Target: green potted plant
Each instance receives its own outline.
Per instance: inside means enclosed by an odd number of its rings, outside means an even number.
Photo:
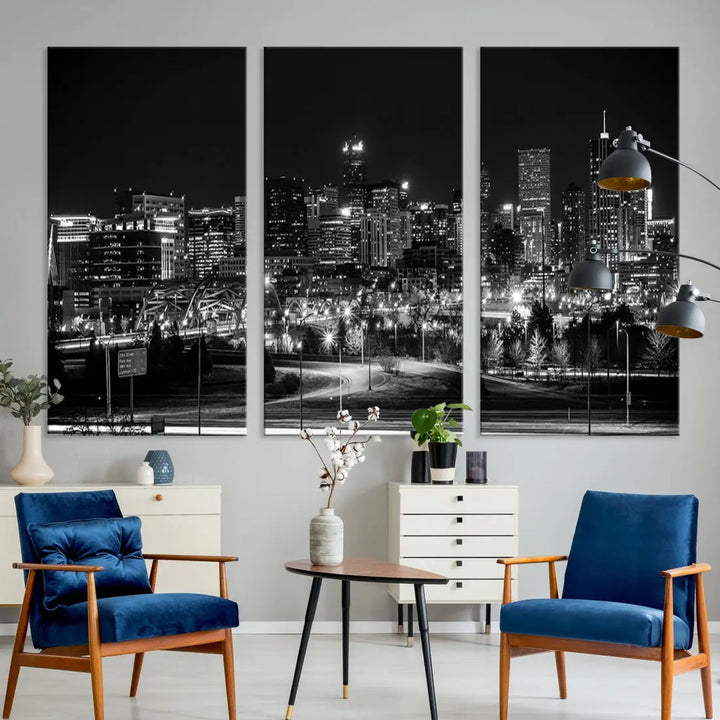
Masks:
[[[454,480],[455,466],[458,446],[462,446],[462,442],[453,429],[458,427],[458,421],[451,416],[453,411],[458,410],[472,411],[471,407],[463,403],[447,403],[443,402],[428,408],[419,409],[413,414],[411,422],[416,432],[415,440],[421,445],[427,441],[430,460],[430,468],[431,482],[435,484],[452,484]]]
[[[13,416],[23,421],[24,428],[22,457],[19,462],[10,472],[11,478],[21,485],[43,485],[55,475],[43,458],[41,448],[41,426],[31,424],[33,419],[43,410],[62,401],[64,397],[59,393],[60,385],[59,380],[53,380],[52,388],[48,383],[47,377],[42,375],[30,375],[24,378],[15,377],[11,372],[12,360],[0,361],[0,407],[8,408]]]

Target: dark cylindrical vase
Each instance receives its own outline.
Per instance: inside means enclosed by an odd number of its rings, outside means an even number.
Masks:
[[[427,444],[419,445],[415,439],[415,432],[411,430],[410,434],[413,440],[413,448],[411,466],[411,483],[425,484],[431,482],[430,473],[429,454],[427,448]]]
[[[430,462],[430,468],[431,482],[434,484],[452,484],[454,480],[456,456],[457,456],[457,444],[453,442],[443,443],[429,442],[428,446]]]

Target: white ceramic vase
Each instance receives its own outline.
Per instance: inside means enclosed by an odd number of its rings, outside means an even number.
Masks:
[[[17,484],[31,486],[40,486],[45,484],[54,476],[54,472],[45,461],[42,455],[42,427],[37,425],[24,425],[23,450],[20,460],[16,466],[10,470],[10,476]]]
[[[310,559],[313,565],[337,566],[343,563],[343,537],[344,531],[343,522],[339,517],[335,516],[333,508],[321,507],[318,515],[312,518],[309,532]]]
[[[154,485],[154,470],[146,460],[137,468],[136,479],[137,483],[141,485]]]

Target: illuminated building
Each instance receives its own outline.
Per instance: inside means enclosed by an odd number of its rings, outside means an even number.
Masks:
[[[95,217],[88,215],[51,215],[50,218],[54,253],[57,269],[57,286],[75,290],[86,290],[87,280],[89,252],[89,234],[97,221]]]
[[[440,244],[445,246],[447,241],[448,218],[448,205],[425,202],[416,204],[410,205],[411,219],[411,231],[412,245],[421,244]]]
[[[246,197],[242,196],[234,196],[234,225],[235,233],[233,254],[237,256],[244,256],[246,245]]]
[[[561,220],[559,258],[563,263],[577,263],[583,260],[587,251],[586,216],[586,201],[584,189],[574,183],[570,183],[562,193],[561,206]]]
[[[353,258],[353,249],[351,239],[351,230],[349,214],[336,214],[334,215],[323,215],[313,221],[309,220],[308,237],[308,253],[316,263],[323,265],[334,265],[351,262]]]
[[[187,252],[194,278],[202,279],[213,273],[217,273],[222,260],[233,256],[233,247],[235,243],[235,221],[233,209],[223,208],[206,208],[188,211],[188,233]]]
[[[283,176],[276,178],[267,178],[265,185],[265,214],[266,234],[265,241],[266,253],[281,256],[305,256],[307,252],[307,213],[304,188],[301,180]]]
[[[131,188],[124,190],[114,188],[115,216],[119,218],[128,215],[140,215],[145,218],[158,217],[173,217],[175,222],[175,249],[178,254],[184,250],[185,244],[185,196],[176,196],[172,194],[163,194],[148,192],[137,192]]]
[[[525,241],[525,262],[538,264],[542,262],[545,240],[550,237],[551,206],[550,163],[550,149],[546,148],[518,149],[518,177],[519,219],[520,231]]]
[[[448,215],[448,237],[447,241],[449,249],[453,252],[461,255],[463,252],[463,204],[462,191],[454,188],[453,193],[453,200],[451,210]]]
[[[379,208],[370,208],[360,217],[360,261],[363,265],[378,266],[386,266],[388,262],[388,242],[391,234],[388,215]]]
[[[490,215],[489,202],[491,186],[490,176],[483,162],[481,160],[480,183],[480,226],[481,248],[489,240],[490,228]]]
[[[401,257],[403,248],[400,224],[399,198],[400,186],[394,182],[388,181],[367,186],[366,194],[367,204],[366,211],[361,221],[360,246],[360,262],[365,264],[368,257],[377,257],[382,262],[368,262],[372,265],[394,266]],[[368,238],[377,238],[369,242],[371,246],[376,247],[377,253],[372,251],[367,255]],[[373,227],[369,227],[369,222]]]

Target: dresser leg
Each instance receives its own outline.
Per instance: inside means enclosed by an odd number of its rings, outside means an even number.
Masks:
[[[408,647],[414,647],[414,629],[413,604],[408,604],[407,614],[408,616],[407,646]]]
[[[403,613],[404,608],[402,603],[398,603],[397,614],[397,634],[401,635],[404,634],[404,611]]]
[[[491,630],[491,604],[486,602],[485,607],[485,628],[484,630],[485,634],[490,634]]]

